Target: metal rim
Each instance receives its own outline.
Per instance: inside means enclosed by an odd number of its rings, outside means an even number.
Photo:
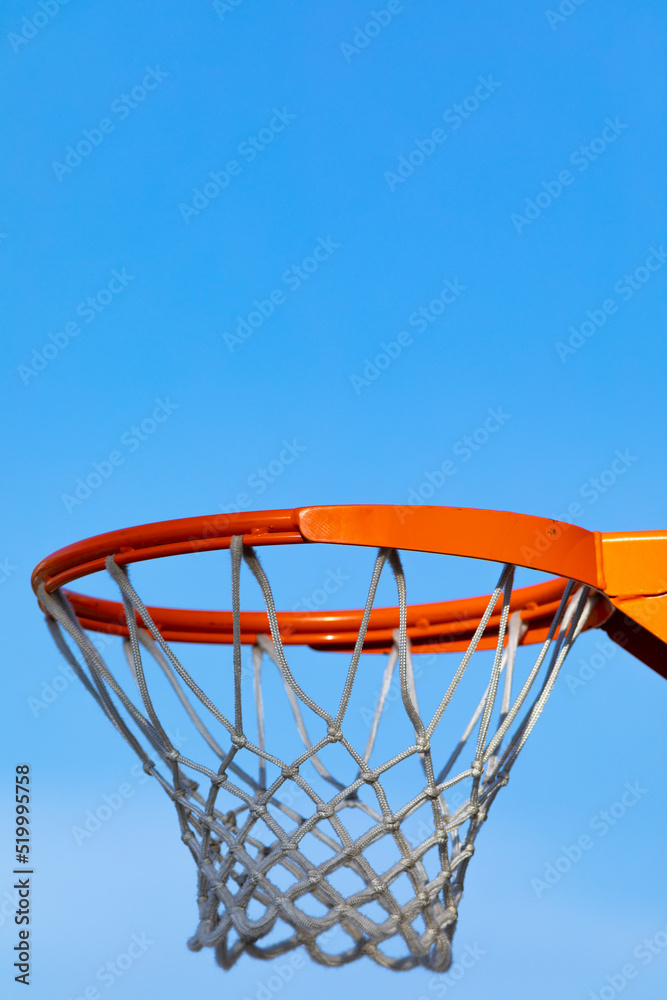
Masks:
[[[361,506],[312,507],[196,517],[147,524],[91,537],[53,553],[36,567],[31,581],[37,594],[42,586],[49,592],[102,569],[109,555],[120,565],[180,554],[228,548],[232,537],[240,534],[248,545],[296,544],[313,542],[353,544],[460,555],[525,566],[546,571],[560,570],[560,578],[514,591],[511,610],[520,610],[527,629],[523,643],[542,642],[569,578],[594,586],[600,584],[596,558],[596,533],[553,520],[503,512],[450,508],[365,505]],[[489,600],[487,596],[409,606],[408,631],[415,651],[465,650]],[[341,651],[352,650],[362,617],[361,609],[338,611],[278,612],[280,631],[286,644]],[[232,612],[151,607],[147,608],[166,641],[213,643],[232,643]],[[64,590],[82,626],[89,630],[128,636],[123,604]],[[391,647],[393,630],[398,627],[398,607],[373,609],[363,650],[382,653]],[[265,612],[241,612],[242,641],[250,644],[269,629]],[[493,614],[480,648],[494,648],[500,615]],[[603,600],[591,618],[590,627],[601,624],[612,610]]]

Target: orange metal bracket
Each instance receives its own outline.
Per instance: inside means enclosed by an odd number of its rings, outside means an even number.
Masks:
[[[602,545],[601,559],[604,584],[603,590],[617,610],[602,626],[612,639],[663,676],[667,676],[667,531],[650,531],[629,533],[605,533],[600,536]]]

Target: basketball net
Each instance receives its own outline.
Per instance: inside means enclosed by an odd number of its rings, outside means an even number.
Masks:
[[[116,678],[60,590],[38,592],[55,642],[86,688],[175,804],[182,836],[198,867],[199,924],[188,945],[192,950],[213,947],[219,964],[228,969],[244,954],[268,960],[303,945],[315,961],[335,967],[365,956],[390,969],[407,969],[420,965],[439,973],[448,970],[464,879],[478,833],[548,699],[565,658],[599,597],[597,591],[569,582],[545,638],[522,681],[515,677],[516,652],[526,628],[519,612],[509,614],[515,566],[505,565],[468,648],[448,681],[443,670],[443,694],[430,718],[420,712],[407,625],[406,585],[400,558],[395,549],[379,549],[356,643],[336,704],[328,711],[295,679],[281,640],[272,591],[255,551],[236,536],[231,541],[233,631],[233,713],[225,715],[200,687],[159,632],[124,568],[107,557],[106,569],[121,591],[129,637],[123,641],[130,675],[124,688]],[[399,619],[363,747],[352,745],[350,703],[381,573],[388,562],[398,590]],[[270,633],[258,636],[252,651],[252,719],[242,666],[240,579],[244,561],[262,590]],[[269,747],[263,697],[266,667],[279,673],[294,719],[301,747],[296,756],[286,756],[279,738]],[[160,675],[207,750],[212,766],[181,755],[157,714],[152,691]],[[481,698],[447,757],[438,747],[445,719],[473,659]],[[492,615],[501,613],[495,656],[476,650]],[[408,745],[380,751],[399,729],[395,715],[400,708],[409,731]],[[399,801],[393,777],[409,764],[412,769],[409,801]],[[390,691],[400,689],[393,716],[387,713]],[[281,717],[276,735],[288,730]]]

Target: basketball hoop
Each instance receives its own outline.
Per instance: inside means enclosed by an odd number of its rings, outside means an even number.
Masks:
[[[243,953],[269,959],[303,945],[315,961],[334,967],[366,955],[387,968],[447,970],[465,875],[476,837],[546,703],[572,645],[583,630],[598,626],[651,668],[667,677],[667,532],[601,534],[553,520],[493,511],[426,507],[352,506],[320,507],[195,518],[158,523],[100,535],[56,552],[36,567],[32,583],[56,643],[94,699],[173,800],[184,839],[198,868],[199,923],[190,948],[214,947],[219,964],[228,969]],[[349,544],[378,549],[363,610],[279,612],[255,547],[302,543]],[[130,582],[127,566],[145,559],[230,548],[232,611],[202,611],[146,606]],[[399,549],[468,557],[501,564],[500,576],[488,596],[409,606]],[[231,644],[230,705],[217,706],[177,656],[170,643]],[[288,647],[350,654],[333,708],[322,707],[288,663]],[[362,654],[387,654],[364,746],[353,743],[350,715]],[[174,745],[156,708],[157,688],[170,694],[203,749],[203,761],[186,758]],[[457,665],[444,670],[436,702],[425,711],[412,658],[418,653],[462,653]],[[264,709],[266,668],[276,669],[297,734],[280,722],[271,739]],[[129,669],[122,685],[89,638],[94,631],[121,636]],[[119,589],[120,601],[102,600],[64,589],[70,582],[105,569]],[[456,718],[455,699],[476,682],[473,710],[459,737],[443,754],[444,719]],[[266,611],[241,610],[241,567],[245,564],[260,587]],[[374,608],[379,580],[388,563],[399,596],[396,607]],[[512,586],[517,565],[556,575],[556,580],[516,589]],[[252,691],[245,683],[241,649],[252,647]],[[393,684],[399,693],[391,726],[382,726]],[[535,646],[534,660],[521,672],[518,649]],[[408,743],[387,749],[404,727]],[[299,752],[286,752],[298,737]]]

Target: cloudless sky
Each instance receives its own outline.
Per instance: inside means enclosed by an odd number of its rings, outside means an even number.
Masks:
[[[195,874],[165,795],[133,775],[134,757],[83,690],[69,683],[43,711],[33,705],[61,668],[28,584],[30,571],[42,556],[79,538],[131,524],[236,509],[259,510],[319,503],[429,503],[502,509],[563,518],[600,531],[665,527],[664,293],[667,264],[665,201],[665,9],[646,0],[505,3],[415,0],[269,3],[258,0],[96,4],[14,0],[2,10],[0,102],[4,139],[1,210],[5,509],[0,575],[5,615],[3,779],[7,787],[17,761],[31,762],[34,788],[34,1000],[78,998],[136,933],[154,942],[123,976],[100,989],[116,998],[217,994],[254,1000],[272,968],[246,957],[229,973],[184,946],[196,922]],[[366,961],[330,971],[307,962],[280,991],[292,1000],[381,989],[388,997],[496,997],[595,997],[628,961],[639,969],[623,996],[654,1000],[664,995],[667,948],[644,965],[632,952],[665,929],[665,683],[618,648],[584,687],[560,684],[507,789],[499,797],[470,868],[454,955],[476,945],[484,954],[455,986],[422,970],[394,975]],[[330,568],[352,577],[330,606],[363,600],[372,554],[293,555],[265,555],[288,602],[313,594]],[[181,570],[145,568],[152,600],[217,607],[229,565],[200,558]],[[629,781],[646,789],[637,803],[559,883],[538,899],[530,883],[618,799]],[[21,996],[12,968],[10,808],[2,826],[0,975],[2,996]],[[491,588],[493,571],[444,581],[423,563],[408,588],[414,601],[461,595],[460,586]],[[126,780],[134,794],[102,830],[78,847],[71,827]],[[590,660],[600,635],[581,637],[578,656]]]

